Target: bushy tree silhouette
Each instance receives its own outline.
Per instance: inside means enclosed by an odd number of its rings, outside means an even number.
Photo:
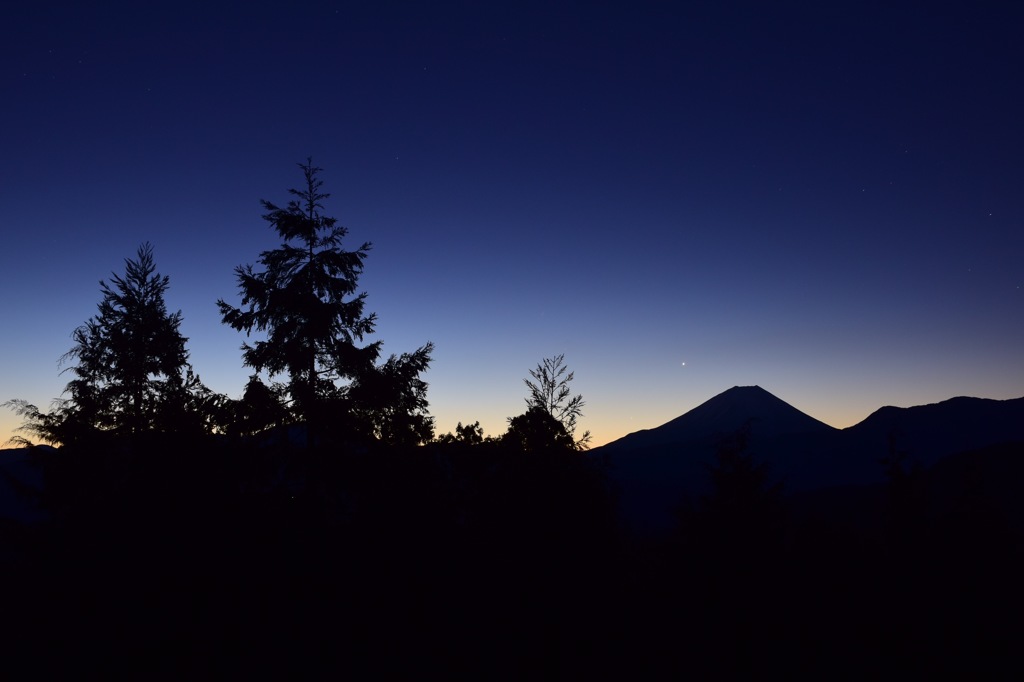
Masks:
[[[925,471],[921,464],[906,451],[899,447],[900,434],[896,429],[887,434],[888,451],[886,456],[878,461],[883,466],[888,481],[887,492],[888,512],[894,527],[902,527],[901,532],[908,532],[908,524],[912,524],[914,517],[919,516],[924,506],[924,485]]]
[[[102,299],[98,305],[98,314],[73,331],[74,347],[61,358],[61,362],[75,362],[68,369],[74,377],[65,388],[66,398],[59,399],[53,412],[48,414],[21,400],[11,403],[27,421],[23,429],[47,442],[68,444],[101,432],[117,435],[127,435],[153,431],[174,432],[215,428],[209,421],[221,399],[203,386],[189,364],[185,338],[180,331],[182,312],[167,312],[164,295],[169,286],[169,277],[156,274],[152,246],[146,242],[139,249],[135,259],[127,259],[124,277],[114,274],[110,283],[101,280]]]
[[[253,435],[267,429],[286,424],[288,417],[288,413],[284,398],[285,388],[277,383],[267,387],[256,374],[250,376],[241,399],[235,403],[233,429],[239,435]]]
[[[738,570],[754,561],[765,567],[770,556],[780,548],[785,528],[785,507],[782,482],[771,481],[769,464],[759,462],[749,450],[751,429],[749,422],[735,433],[722,439],[717,448],[714,460],[706,465],[711,489],[699,498],[695,510],[681,510],[683,544],[695,543],[696,551],[705,557],[708,563],[717,567],[715,571]]]
[[[223,322],[245,333],[266,332],[267,339],[242,344],[244,364],[272,376],[288,375],[287,392],[293,414],[306,422],[311,444],[328,423],[349,425],[351,431],[367,433],[390,441],[432,436],[432,422],[426,415],[425,385],[418,376],[428,366],[433,346],[429,343],[410,354],[390,358],[381,368],[376,365],[381,352],[381,341],[356,345],[375,330],[376,314],[364,314],[366,292],[357,293],[357,283],[371,245],[368,241],[352,252],[341,247],[348,230],[323,213],[323,201],[331,196],[323,191],[319,171],[310,160],[300,165],[305,181],[304,188],[288,190],[295,197],[283,208],[263,199],[261,203],[268,212],[263,217],[284,241],[279,248],[260,253],[261,272],[248,265],[235,268],[241,299],[241,308],[218,300]]]
[[[412,445],[426,443],[433,438],[434,419],[428,415],[426,395],[427,385],[419,376],[427,369],[433,347],[432,343],[428,343],[413,353],[404,353],[400,356],[391,355],[382,365],[373,368],[358,377],[350,393],[351,403],[359,425],[369,430],[369,435],[384,443],[391,445]]]
[[[492,437],[484,435],[483,429],[478,420],[472,424],[463,425],[460,421],[456,427],[454,433],[450,432],[437,437],[435,442],[442,444],[450,444],[457,443],[467,445],[480,445],[494,440]]]
[[[508,430],[501,441],[525,452],[533,453],[554,450],[571,450],[576,447],[573,439],[562,423],[541,407],[532,405],[524,414],[509,418],[509,425]]]
[[[702,510],[714,523],[718,531],[737,537],[764,539],[780,521],[783,485],[770,480],[768,463],[758,462],[748,450],[751,428],[748,422],[735,434],[721,442],[716,452],[715,462],[707,466],[713,490],[701,499]]]
[[[592,435],[587,431],[576,441],[575,436],[577,420],[582,414],[582,409],[585,404],[581,395],[571,396],[569,384],[574,378],[574,373],[569,371],[564,362],[564,353],[551,358],[545,358],[537,367],[529,372],[533,379],[523,379],[530,393],[526,400],[528,408],[538,408],[548,413],[562,425],[577,449],[587,449]]]

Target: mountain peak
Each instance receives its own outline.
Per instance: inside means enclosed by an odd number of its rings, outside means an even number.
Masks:
[[[783,402],[768,391],[758,385],[751,385],[749,386],[734,386],[711,398],[708,402],[718,399],[741,400],[764,400],[768,399]]]
[[[749,386],[735,386],[717,395],[682,415],[654,429],[632,433],[603,447],[615,449],[631,449],[644,447],[702,442],[729,436],[748,425],[755,436],[771,438],[789,434],[830,432],[836,429],[809,416],[757,385]]]
[[[723,392],[718,396],[726,395],[737,392],[753,393],[758,392],[769,395],[773,395],[758,385],[751,385],[749,386],[735,386]]]

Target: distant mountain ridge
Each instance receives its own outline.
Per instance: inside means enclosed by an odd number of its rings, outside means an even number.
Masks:
[[[749,430],[748,454],[769,465],[773,478],[783,483],[787,492],[802,492],[852,486],[879,485],[885,481],[885,470],[880,461],[894,451],[906,457],[907,463],[930,467],[949,456],[1011,442],[1024,442],[1024,397],[1010,400],[958,397],[934,404],[904,408],[884,406],[856,425],[840,430],[816,420],[758,386],[735,386],[657,428],[635,432],[592,451],[590,455],[603,461],[620,495],[620,510],[627,525],[656,528],[671,524],[676,507],[695,504],[709,489],[708,469],[721,443],[747,425]]]
[[[893,446],[913,460],[929,465],[948,455],[1024,438],[1024,398],[1001,400],[959,396],[937,403],[905,408],[886,406],[877,410],[861,422],[842,431],[848,436],[866,444]]]

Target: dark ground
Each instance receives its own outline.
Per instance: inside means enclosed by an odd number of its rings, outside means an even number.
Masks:
[[[44,677],[131,675],[148,679],[252,675],[300,679],[354,675],[421,677],[429,673],[471,678],[592,677],[605,679],[758,675],[777,671],[792,677],[856,678],[937,672],[984,676],[1021,672],[1017,649],[1022,629],[1021,534],[985,472],[1024,459],[1020,445],[976,453],[872,492],[875,516],[817,514],[763,489],[727,503],[713,501],[680,515],[679,527],[669,536],[639,539],[616,524],[614,491],[599,469],[574,453],[521,454],[495,448],[448,446],[351,454],[219,445],[118,455],[54,451],[62,459],[46,461],[50,521],[34,527],[3,527],[4,659]]]

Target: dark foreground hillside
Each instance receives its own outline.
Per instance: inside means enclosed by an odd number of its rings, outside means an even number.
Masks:
[[[42,677],[125,673],[148,679],[251,675],[297,678],[357,674],[417,676],[435,673],[481,678],[566,677],[628,678],[684,674],[762,674],[775,669],[794,676],[856,677],[942,670],[972,674],[1018,669],[1016,649],[1021,631],[1021,536],[1000,488],[1021,469],[1024,449],[1018,444],[963,455],[925,473],[909,472],[852,503],[849,515],[794,513],[791,500],[766,488],[704,503],[683,515],[670,535],[639,540],[624,533],[616,521],[614,496],[599,465],[570,452],[524,453],[487,445],[349,452],[195,444],[187,448],[153,446],[135,453],[43,451],[51,520],[32,525],[8,524],[2,531],[6,662],[29,665]]]

